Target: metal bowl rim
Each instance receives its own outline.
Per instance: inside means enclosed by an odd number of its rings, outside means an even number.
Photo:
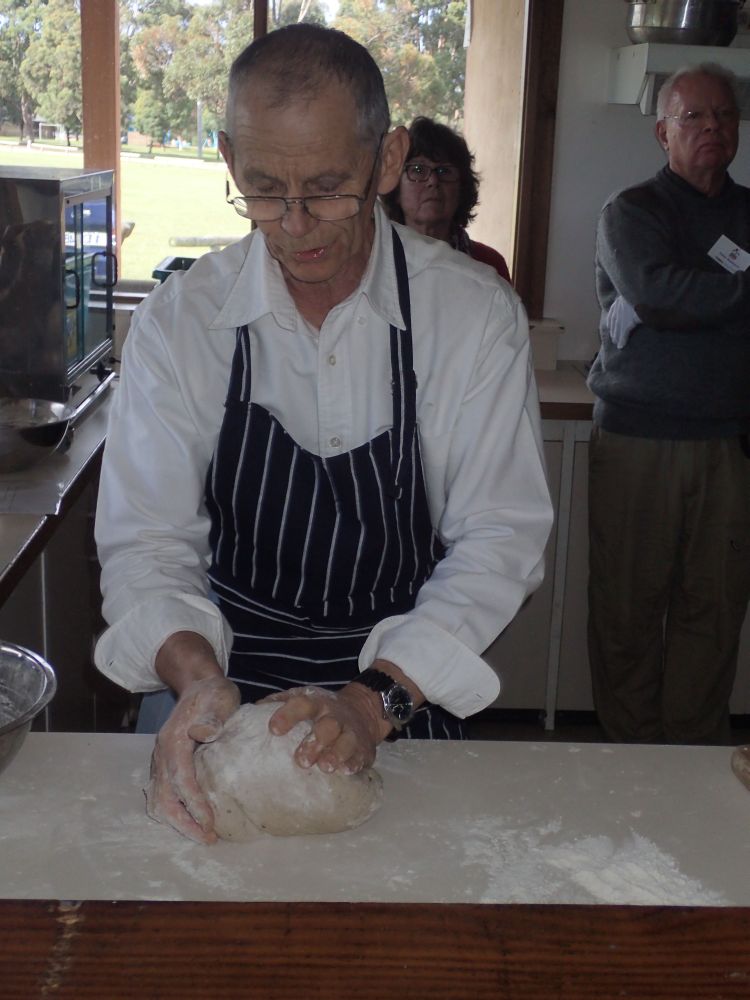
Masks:
[[[69,403],[41,399],[34,397],[8,397],[2,396],[0,400],[0,404],[8,402],[17,404],[22,408],[24,404],[31,404],[43,407],[48,413],[42,420],[31,418],[28,423],[14,422],[9,422],[3,419],[1,404],[0,407],[0,429],[15,431],[20,431],[45,427],[52,425],[69,423],[75,415],[75,408]]]
[[[14,643],[0,642],[0,656],[7,651],[15,655],[21,654],[31,660],[39,668],[45,679],[45,686],[42,694],[32,706],[24,713],[16,719],[0,727],[0,737],[29,723],[49,704],[57,689],[57,679],[53,669],[40,655],[29,649]]]

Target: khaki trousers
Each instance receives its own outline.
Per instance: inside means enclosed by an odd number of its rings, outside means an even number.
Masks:
[[[589,460],[589,651],[595,704],[603,729],[612,740],[640,742],[729,743],[729,702],[736,671],[739,635],[750,596],[750,463],[736,438],[682,441],[644,439],[610,433],[593,427]]]

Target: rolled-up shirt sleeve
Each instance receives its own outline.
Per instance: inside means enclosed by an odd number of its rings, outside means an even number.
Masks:
[[[156,674],[154,664],[156,652],[169,637],[179,631],[190,631],[202,635],[213,647],[218,662],[226,675],[232,641],[231,629],[215,604],[206,598],[180,593],[155,596],[136,605],[103,634],[96,646],[95,659],[98,670],[129,691],[147,692],[162,689],[164,685]]]

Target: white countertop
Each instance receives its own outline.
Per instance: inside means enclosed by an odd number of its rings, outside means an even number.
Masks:
[[[549,404],[578,404],[586,406],[593,406],[595,397],[586,384],[586,375],[580,363],[560,362],[557,368],[551,370],[539,369],[535,370],[535,376],[540,402],[543,406]]]
[[[153,737],[115,734],[31,733],[0,779],[0,897],[22,899],[421,902],[460,903],[599,903],[750,906],[750,795],[730,772],[730,748],[625,746],[588,744],[489,742],[403,742],[381,746],[377,764],[386,785],[381,812],[356,831],[328,836],[280,838],[263,835],[248,845],[222,842],[209,848],[192,843],[146,817],[143,794]]]

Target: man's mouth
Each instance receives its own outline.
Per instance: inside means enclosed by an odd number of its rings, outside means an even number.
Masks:
[[[316,247],[305,250],[293,251],[293,255],[298,261],[305,262],[317,261],[324,256],[327,248],[325,247]]]

